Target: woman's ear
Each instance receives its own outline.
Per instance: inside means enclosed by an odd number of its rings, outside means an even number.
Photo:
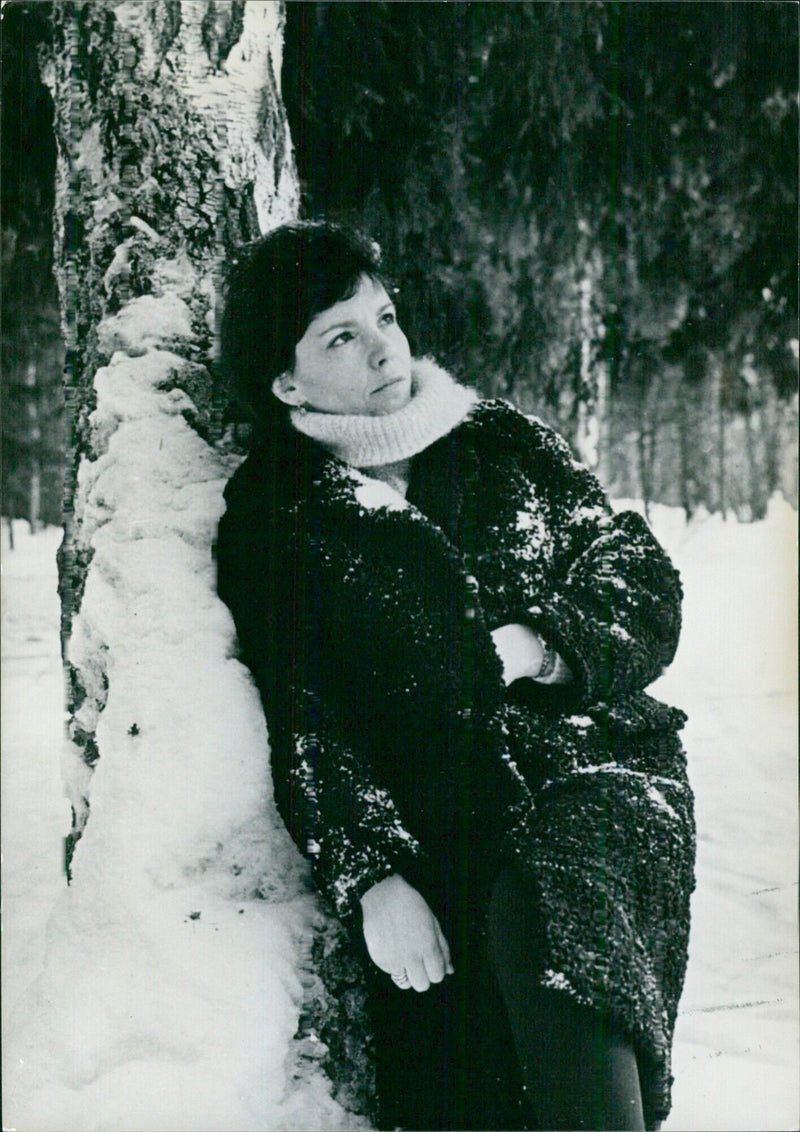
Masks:
[[[273,380],[272,387],[272,391],[276,397],[284,403],[291,406],[298,407],[302,404],[302,396],[297,386],[294,381],[291,371],[286,370]]]

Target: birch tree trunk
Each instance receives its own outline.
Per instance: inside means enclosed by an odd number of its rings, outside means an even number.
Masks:
[[[246,3],[242,0],[79,0],[54,6],[54,48],[45,75],[53,93],[58,151],[56,215],[56,271],[62,303],[62,326],[67,349],[66,394],[71,424],[70,471],[65,497],[65,539],[60,566],[64,643],[68,642],[82,599],[93,549],[87,523],[87,493],[77,483],[82,462],[95,460],[110,442],[107,430],[99,434],[92,416],[98,408],[97,373],[111,361],[135,374],[137,356],[161,354],[162,372],[153,389],[185,391],[193,406],[184,410],[199,437],[218,439],[224,398],[212,375],[215,309],[224,257],[237,245],[297,213],[298,192],[287,124],[277,83],[281,65],[282,9],[278,3]],[[68,662],[71,711],[83,706],[80,721],[73,719],[72,736],[89,766],[96,759],[89,703],[102,710],[95,672],[87,688],[80,666]],[[83,802],[77,798],[76,834],[85,819]]]
[[[580,459],[599,475],[607,475],[606,451],[607,443],[606,415],[608,383],[607,362],[596,357],[596,347],[599,336],[604,330],[593,304],[596,280],[602,276],[602,261],[599,251],[589,257],[588,250],[585,256],[584,273],[578,284],[580,340],[580,367],[576,414],[575,446]]]
[[[694,478],[691,471],[692,464],[690,452],[690,428],[689,397],[688,393],[684,396],[678,396],[676,407],[678,435],[679,472],[681,505],[684,511],[686,522],[690,522],[695,511],[695,487]]]
[[[712,357],[712,363],[715,373],[715,384],[717,424],[716,448],[717,460],[717,505],[723,519],[727,519],[727,427],[725,401],[725,364],[720,358]]]
[[[29,464],[27,517],[31,534],[36,533],[40,525],[41,493],[41,456],[42,438],[39,420],[39,406],[37,392],[37,372],[35,363],[31,363],[27,368],[25,384],[30,393],[27,406],[28,410]]]
[[[237,244],[297,214],[298,188],[279,84],[284,11],[270,0],[78,0],[53,4],[54,44],[42,72],[53,94],[58,151],[55,256],[67,353],[65,385],[71,426],[71,457],[65,499],[65,535],[59,565],[69,722],[64,769],[75,821],[65,849],[71,884],[51,920],[44,970],[26,1008],[7,1096],[9,1117],[24,1127],[207,1129],[360,1126],[332,1096],[324,1024],[344,1043],[359,1011],[337,933],[308,890],[307,871],[273,808],[264,717],[252,682],[236,658],[232,621],[216,595],[212,551],[224,485],[236,461],[222,442],[225,395],[213,373],[216,310],[224,259]]]

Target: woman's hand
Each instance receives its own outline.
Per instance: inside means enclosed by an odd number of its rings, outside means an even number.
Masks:
[[[521,623],[510,623],[492,631],[491,635],[496,650],[502,662],[504,683],[508,685],[520,678],[527,677],[544,684],[568,684],[572,678],[571,670],[563,659],[536,631]]]
[[[529,627],[516,623],[511,623],[494,630],[491,634],[495,647],[503,664],[503,678],[506,685],[522,677],[535,678],[541,670],[544,657],[542,642],[538,634]]]
[[[404,971],[409,979],[401,988],[411,987],[420,992],[427,990],[431,984],[441,982],[447,974],[454,973],[447,941],[436,918],[422,896],[398,874],[393,874],[371,887],[361,898],[364,936],[370,956],[377,966],[389,975],[402,977]]]

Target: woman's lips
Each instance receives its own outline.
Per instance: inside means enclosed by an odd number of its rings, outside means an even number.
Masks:
[[[400,375],[389,379],[372,391],[373,395],[382,391],[392,385],[405,380],[404,376]]]

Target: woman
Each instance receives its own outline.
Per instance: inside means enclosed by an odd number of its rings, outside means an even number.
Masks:
[[[680,622],[679,577],[639,516],[612,513],[598,483],[551,430],[501,401],[482,401],[428,359],[412,359],[374,245],[348,230],[319,222],[278,228],[248,250],[232,273],[222,331],[222,359],[257,423],[254,447],[228,486],[218,542],[219,592],[233,612],[242,652],[262,695],[268,723],[276,803],[294,839],[311,860],[316,884],[366,947],[382,1128],[643,1128],[668,1112],[670,1044],[685,967],[694,843],[692,804],[678,732],[685,717],[643,693],[675,654]]]

